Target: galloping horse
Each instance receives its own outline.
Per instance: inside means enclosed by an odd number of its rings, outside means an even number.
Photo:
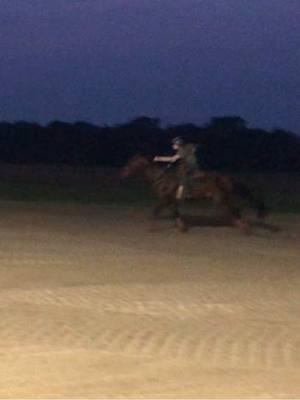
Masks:
[[[233,180],[231,177],[215,172],[207,171],[203,172],[199,171],[199,174],[194,177],[191,193],[191,198],[196,200],[203,198],[211,199],[213,203],[222,208],[233,224],[241,228],[246,228],[247,223],[241,218],[241,209],[235,204],[237,199],[244,199],[256,212],[258,217],[261,218],[265,216],[265,207],[263,201],[258,201],[248,188],[242,184]],[[176,195],[180,180],[180,176],[184,173],[184,165],[180,163],[177,167],[169,168],[163,168],[156,163],[149,161],[145,156],[137,155],[129,160],[127,164],[122,170],[121,176],[126,177],[142,173],[153,189],[158,199],[158,202],[153,211],[153,216],[156,218],[163,209],[167,208],[171,209],[177,225],[182,231],[187,228],[186,224],[179,210],[180,199],[179,201]]]

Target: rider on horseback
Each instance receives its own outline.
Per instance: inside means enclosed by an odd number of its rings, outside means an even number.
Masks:
[[[175,149],[175,154],[171,156],[158,156],[154,157],[154,162],[165,162],[169,163],[168,167],[169,166],[173,165],[179,161],[182,161],[183,170],[182,171],[176,196],[178,200],[184,197],[189,197],[191,189],[192,180],[196,175],[200,176],[199,171],[197,159],[195,154],[197,149],[196,145],[191,143],[187,143],[180,137],[176,137],[172,139],[172,147],[174,151]]]

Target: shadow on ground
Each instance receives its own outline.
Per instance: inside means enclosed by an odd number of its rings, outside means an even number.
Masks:
[[[229,227],[234,227],[232,221],[228,218],[220,216],[195,216],[185,215],[184,218],[185,221],[190,228],[203,227],[201,228],[208,227],[220,228]],[[250,219],[249,222],[250,228],[262,230],[275,233],[280,231],[281,229],[279,226],[262,220],[254,220]]]

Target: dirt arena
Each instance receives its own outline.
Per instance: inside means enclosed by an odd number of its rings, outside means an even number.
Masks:
[[[300,398],[300,216],[291,214],[270,216],[268,227],[255,226],[251,234],[247,236],[228,226],[206,223],[182,234],[173,229],[169,220],[161,221],[159,230],[150,231],[146,211],[123,207],[2,202],[0,206],[0,261],[1,309],[0,330],[0,398],[261,398]]]

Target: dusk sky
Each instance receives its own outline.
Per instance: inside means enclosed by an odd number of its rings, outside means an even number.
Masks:
[[[207,123],[212,116],[238,115],[249,121],[250,125],[270,129],[280,127],[300,134],[300,0],[0,0],[0,49],[1,53],[0,74],[1,101],[0,120],[13,121],[20,120],[35,121],[45,124],[52,120],[74,121],[83,120],[101,125],[125,122],[137,116],[144,115],[161,118],[164,123]]]

